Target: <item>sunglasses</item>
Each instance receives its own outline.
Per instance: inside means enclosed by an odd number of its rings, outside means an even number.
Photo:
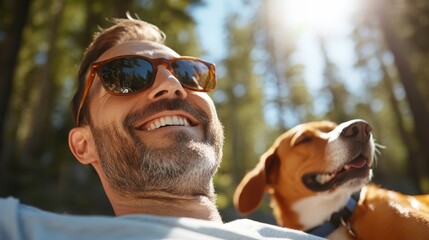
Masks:
[[[216,85],[215,65],[193,57],[181,57],[168,59],[164,58],[159,58],[153,59],[138,55],[127,55],[120,56],[94,63],[90,67],[90,77],[86,82],[82,98],[77,112],[76,125],[79,126],[80,114],[85,101],[96,75],[97,75],[101,81],[102,85],[108,93],[118,96],[126,96],[138,93],[151,87],[155,80],[158,65],[163,65],[176,77],[183,87],[189,90],[201,92],[208,92],[214,89]]]

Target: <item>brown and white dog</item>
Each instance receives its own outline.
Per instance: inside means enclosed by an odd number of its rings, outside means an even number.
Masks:
[[[236,189],[234,196],[234,205],[241,214],[246,214],[255,210],[261,202],[265,192],[269,192],[271,196],[271,204],[277,223],[282,226],[304,231],[331,239],[429,239],[429,195],[408,196],[392,191],[385,190],[373,185],[367,185],[372,176],[372,169],[376,145],[373,139],[370,126],[364,120],[353,120],[337,125],[331,122],[312,122],[299,125],[278,137],[270,149],[262,155],[257,166],[246,175]]]

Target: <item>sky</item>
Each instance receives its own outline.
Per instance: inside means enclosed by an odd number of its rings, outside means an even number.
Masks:
[[[278,15],[280,21],[284,21],[288,28],[292,28],[297,34],[298,40],[298,50],[296,56],[297,60],[305,63],[307,67],[306,76],[307,80],[313,83],[309,85],[317,87],[321,75],[322,67],[321,59],[314,56],[321,56],[320,49],[316,41],[316,34],[319,32],[331,40],[326,45],[330,56],[334,62],[340,64],[340,70],[346,75],[351,71],[354,59],[352,42],[347,38],[351,30],[351,26],[349,20],[357,6],[357,0],[271,0],[277,3],[272,13]],[[225,37],[224,24],[225,16],[228,11],[241,11],[242,8],[241,1],[220,0],[208,1],[206,6],[195,9],[192,13],[196,20],[199,35],[203,48],[208,53],[204,57],[209,61],[216,61],[222,58],[225,54]]]
[[[278,16],[278,21],[282,22],[286,28],[294,34],[297,40],[297,50],[294,56],[296,61],[305,65],[305,78],[310,91],[316,94],[323,85],[323,68],[324,64],[319,44],[317,40],[317,34],[321,34],[327,39],[326,44],[326,48],[331,61],[337,65],[338,72],[341,78],[347,81],[346,87],[351,91],[355,92],[363,88],[361,79],[362,77],[353,67],[355,59],[353,43],[349,37],[352,30],[351,18],[359,6],[357,0],[269,0],[275,5],[269,15]],[[224,27],[226,14],[230,11],[237,11],[242,12],[244,8],[241,4],[241,1],[221,0],[212,1],[208,0],[205,7],[196,8],[192,13],[197,23],[198,34],[203,48],[207,53],[203,58],[209,61],[216,62],[222,59],[226,52],[225,45],[225,41],[226,37]],[[319,105],[320,109],[315,109],[316,113],[326,111],[320,103]]]
[[[207,53],[204,57],[206,60],[215,62],[224,57],[226,52],[225,46],[225,42],[226,36],[224,28],[225,24],[225,19],[228,11],[239,11],[241,6],[240,1],[222,0],[206,0],[206,6],[196,8],[192,13],[197,23],[197,29],[200,40],[203,48]]]

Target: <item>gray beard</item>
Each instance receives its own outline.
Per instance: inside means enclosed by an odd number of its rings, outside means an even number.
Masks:
[[[204,195],[214,199],[213,176],[218,168],[222,157],[223,129],[218,119],[209,121],[204,112],[195,109],[182,100],[162,100],[146,110],[130,114],[126,117],[123,126],[117,126],[113,123],[99,127],[91,126],[100,159],[101,166],[111,187],[122,194],[139,196],[143,192],[158,191],[181,195]],[[169,136],[174,144],[163,148],[150,148],[137,136],[135,131],[132,127],[134,122],[146,114],[149,115],[164,109],[173,109],[171,108],[185,110],[204,122],[204,141],[196,142],[185,132],[175,132]]]

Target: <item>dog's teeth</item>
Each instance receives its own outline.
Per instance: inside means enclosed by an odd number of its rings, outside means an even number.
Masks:
[[[328,180],[329,176],[326,174],[319,174],[318,176],[317,174],[316,181],[319,182],[321,184],[327,183],[325,182]]]
[[[344,168],[345,170],[349,170],[351,167],[347,165],[345,165]]]
[[[321,174],[317,175],[315,179],[318,183],[323,184],[327,183],[328,182],[333,179],[336,175],[336,173],[329,173],[327,174]]]

